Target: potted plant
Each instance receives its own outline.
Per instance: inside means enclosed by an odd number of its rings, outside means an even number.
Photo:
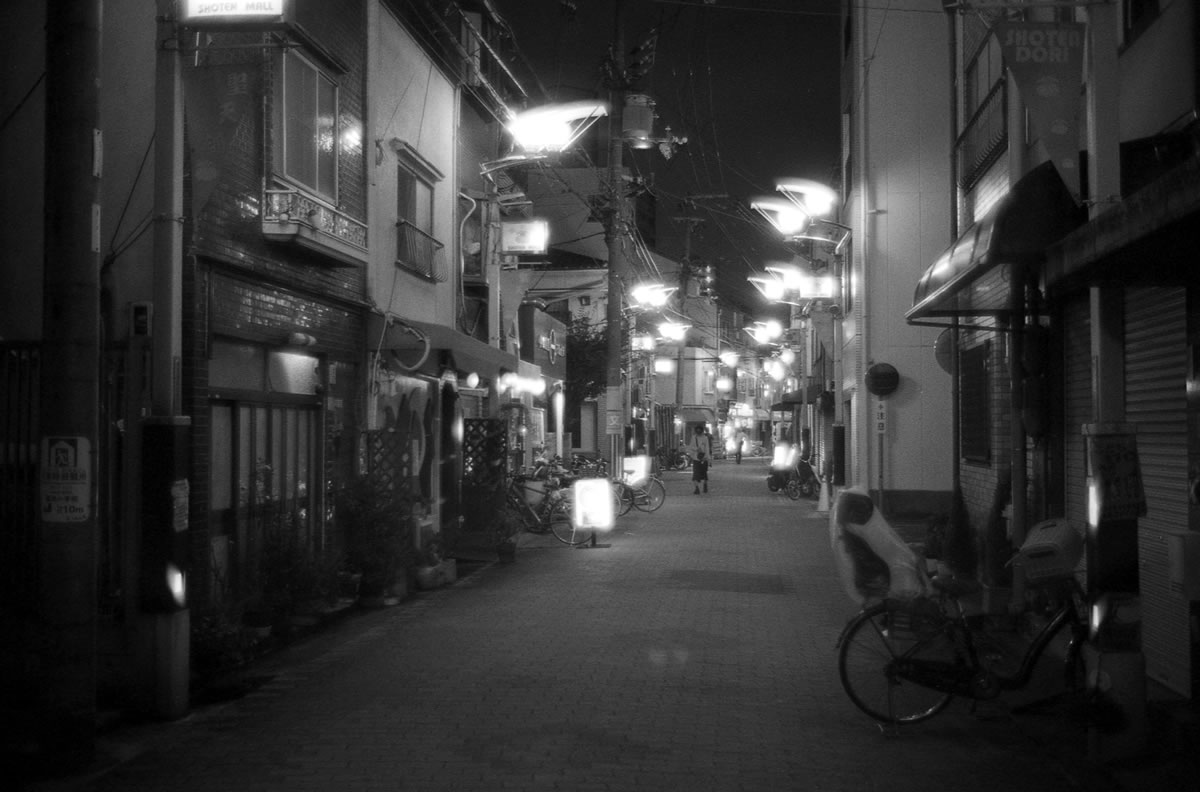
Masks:
[[[416,570],[417,588],[424,590],[433,589],[455,581],[457,577],[457,565],[454,559],[445,557],[445,543],[440,533],[435,532],[428,526],[422,532],[419,560]]]
[[[392,497],[368,477],[363,476],[352,482],[341,494],[338,505],[338,520],[345,542],[345,571],[350,576],[357,576],[357,589],[360,601],[370,603],[384,601],[392,592],[403,570],[415,562],[414,534],[419,503],[411,499]]]
[[[514,563],[517,544],[517,537],[524,528],[524,522],[520,514],[513,509],[507,506],[499,512],[494,529],[495,545],[499,560],[503,563]]]

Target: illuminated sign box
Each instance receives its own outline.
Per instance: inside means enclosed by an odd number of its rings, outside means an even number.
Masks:
[[[181,16],[183,24],[193,26],[201,26],[205,24],[256,23],[283,21],[287,0],[183,0]]]
[[[547,251],[548,233],[548,227],[546,221],[535,220],[518,222],[501,222],[500,252],[504,254],[543,254]]]

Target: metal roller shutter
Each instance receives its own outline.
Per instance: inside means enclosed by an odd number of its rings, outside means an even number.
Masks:
[[[1089,301],[1086,296],[1070,301],[1064,311],[1064,354],[1065,388],[1064,423],[1065,517],[1086,524],[1088,519],[1086,477],[1085,444],[1081,426],[1094,420],[1092,401],[1092,378]]]
[[[1137,443],[1147,502],[1147,514],[1139,522],[1139,554],[1143,647],[1148,675],[1185,697],[1190,697],[1189,605],[1169,585],[1164,531],[1185,529],[1188,524],[1186,380],[1187,376],[1186,295],[1184,289],[1140,288],[1126,291],[1126,418],[1137,426]]]

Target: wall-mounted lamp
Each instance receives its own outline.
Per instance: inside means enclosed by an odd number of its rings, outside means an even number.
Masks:
[[[294,332],[288,335],[286,342],[286,346],[303,347],[310,347],[317,345],[317,339],[312,335],[300,332]]]

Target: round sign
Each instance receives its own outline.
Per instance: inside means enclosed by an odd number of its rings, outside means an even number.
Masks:
[[[886,396],[895,391],[899,384],[899,373],[891,364],[881,363],[870,366],[866,373],[866,385],[870,393],[877,396]]]

